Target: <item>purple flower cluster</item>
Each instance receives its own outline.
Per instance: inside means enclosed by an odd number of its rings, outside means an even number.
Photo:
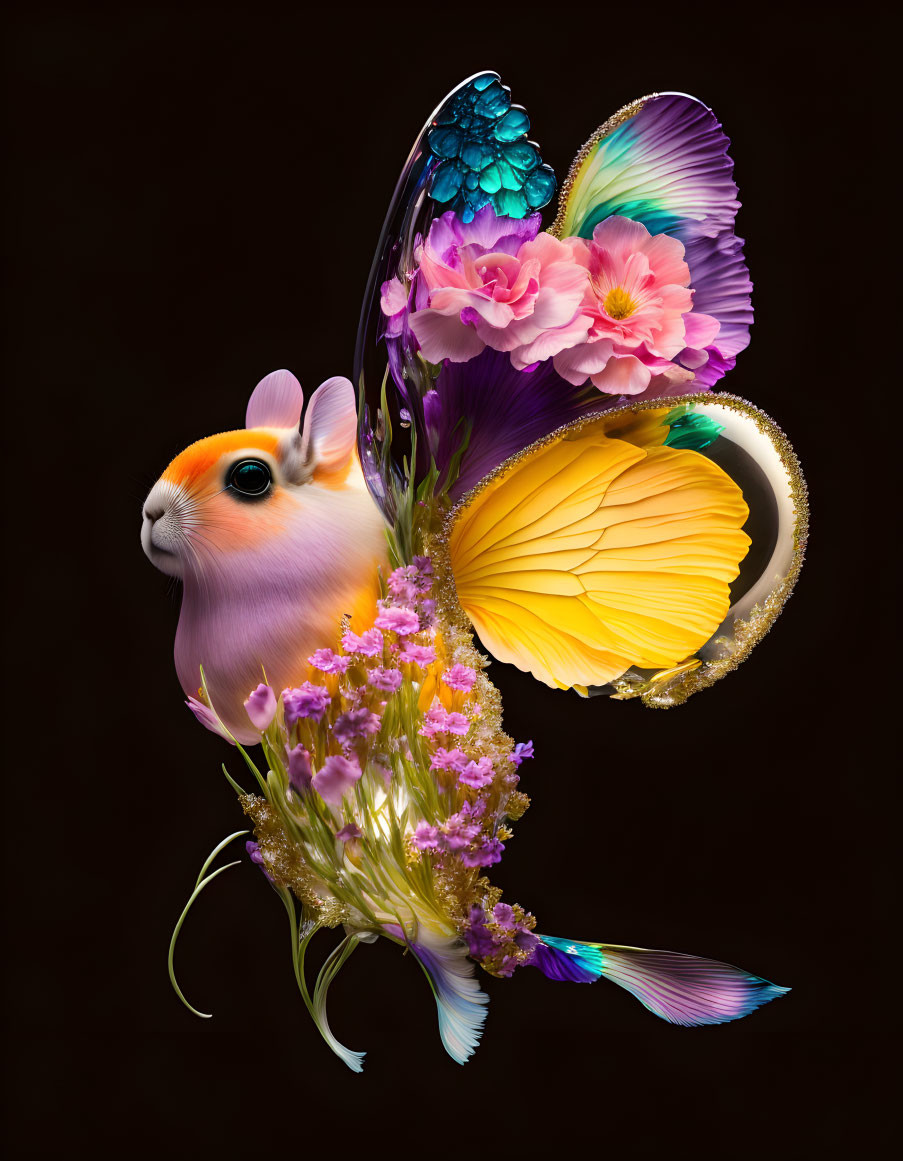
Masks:
[[[382,634],[376,627],[367,630],[359,636],[349,630],[344,633],[341,644],[347,653],[357,653],[367,657],[373,657],[382,656],[384,645],[384,639]]]
[[[468,944],[471,957],[480,962],[485,969],[496,975],[506,977],[511,976],[517,967],[527,965],[533,958],[540,939],[532,933],[533,917],[518,906],[513,907],[498,901],[488,913],[481,905],[472,905],[463,936]]]
[[[477,677],[475,670],[462,664],[455,664],[444,672],[442,676],[443,683],[453,690],[468,692],[473,688]]]
[[[414,564],[396,569],[389,578],[387,585],[393,600],[403,605],[413,605],[421,598],[428,595],[431,591],[434,578],[431,561],[428,557],[416,557]]]
[[[305,681],[300,687],[284,690],[282,694],[286,726],[290,729],[301,718],[310,718],[317,721],[321,720],[331,702],[330,694],[325,687],[317,686]]]
[[[416,638],[433,621],[435,604],[430,598],[434,577],[429,557],[416,557],[413,564],[395,570],[388,579],[388,596],[379,602],[375,624],[359,634],[348,628],[343,634],[340,649],[320,648],[313,652],[307,662],[324,676],[322,685],[310,680],[282,692],[286,737],[285,750],[289,787],[301,800],[315,790],[328,805],[339,809],[371,761],[388,786],[393,772],[372,753],[387,703],[416,672],[401,665],[425,669],[437,661],[436,647]],[[276,718],[277,704],[272,689],[261,684],[245,702],[249,717],[262,730]],[[435,721],[449,732],[466,732],[470,724],[463,714],[447,716],[442,709]],[[355,837],[348,822],[338,834],[343,841]]]
[[[486,837],[481,828],[480,819],[485,810],[485,800],[478,799],[474,804],[465,802],[461,809],[447,819],[443,824],[431,825],[424,821],[418,824],[412,837],[413,846],[421,851],[445,852],[459,859],[463,865],[470,868],[490,866],[500,861],[505,846],[497,839]]]
[[[403,682],[403,675],[398,668],[383,668],[377,667],[369,671],[369,684],[378,690],[388,693],[396,692],[401,686]]]
[[[434,574],[429,558],[417,556],[412,564],[394,570],[387,580],[385,597],[379,601],[373,626],[359,633],[346,629],[338,649],[318,648],[307,661],[321,676],[282,691],[282,722],[273,690],[263,684],[250,694],[246,704],[249,717],[261,729],[284,728],[284,751],[290,802],[302,814],[311,808],[310,797],[316,795],[332,814],[335,838],[341,844],[373,841],[367,801],[354,791],[367,770],[391,788],[393,777],[393,750],[431,772],[440,795],[437,816],[421,820],[409,838],[409,852],[428,859],[437,874],[449,873],[449,882],[463,884],[466,892],[476,889],[476,871],[499,863],[509,831],[501,824],[519,778],[517,767],[533,753],[532,743],[518,743],[510,753],[488,748],[477,669],[460,661],[444,662],[435,628]],[[483,947],[489,968],[505,974],[530,943],[524,913],[499,904],[487,919],[484,910],[472,911],[468,928],[470,945]],[[435,694],[425,713],[419,708],[424,683]],[[383,733],[383,716],[392,701],[392,727]],[[466,915],[473,896],[464,893],[460,905]],[[400,801],[406,801],[404,787],[399,787]]]
[[[355,740],[378,732],[380,727],[380,716],[364,707],[356,709],[350,710],[338,716],[333,727],[333,736],[341,745],[346,746],[350,744]]]
[[[436,660],[436,650],[430,646],[422,646],[407,642],[399,654],[399,660],[404,663],[416,665],[422,668],[426,668]]]
[[[329,648],[323,648],[316,650],[308,660],[309,664],[325,673],[340,674],[346,671],[350,663],[349,659],[339,655]]]
[[[448,712],[437,700],[424,716],[424,722],[419,731],[420,735],[431,740],[438,735],[451,734],[462,736],[466,734],[470,727],[470,721],[462,712]]]

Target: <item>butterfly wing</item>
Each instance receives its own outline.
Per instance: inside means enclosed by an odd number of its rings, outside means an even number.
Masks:
[[[696,371],[697,385],[712,386],[734,365],[735,357],[748,344],[752,313],[750,301],[751,285],[742,250],[743,242],[733,231],[739,205],[728,140],[713,111],[693,97],[675,92],[649,95],[625,106],[598,128],[578,154],[562,187],[557,216],[550,230],[559,237],[574,236],[590,238],[596,226],[610,216],[620,215],[641,223],[653,234],[665,233],[682,241],[694,291],[693,311],[717,318],[721,326],[714,341],[704,351],[688,350],[679,361]]]
[[[448,95],[426,123],[408,159],[390,205],[365,294],[355,360],[355,379],[361,391],[360,453],[372,492],[391,520],[404,461],[413,462],[413,479],[422,480],[433,461],[455,500],[510,455],[578,416],[602,411],[622,401],[587,384],[574,385],[562,378],[548,359],[527,373],[516,370],[503,352],[487,349],[465,361],[432,365],[424,358],[408,321],[428,300],[417,279],[418,247],[437,218],[450,211],[465,225],[488,206],[493,214],[524,222],[550,199],[555,187],[554,176],[527,135],[530,119],[493,72],[471,77]],[[749,339],[751,285],[733,224],[738,204],[726,139],[713,113],[693,97],[664,93],[636,100],[609,119],[580,151],[563,188],[553,234],[590,237],[595,226],[612,215],[630,216],[651,231],[673,235],[681,241],[690,270],[695,317],[709,316],[721,324],[715,340],[698,350],[688,329],[687,346],[676,359],[689,383],[671,385],[670,394],[710,387],[720,379]]]
[[[466,436],[467,414],[455,415],[456,436],[447,438],[441,450],[429,433],[423,400],[434,390],[440,369],[424,361],[406,320],[415,303],[416,249],[437,217],[452,210],[463,223],[470,223],[484,206],[515,221],[526,218],[551,200],[557,187],[552,169],[543,163],[536,145],[527,139],[530,122],[525,110],[511,101],[511,94],[494,72],[474,74],[449,93],[426,122],[406,162],[388,210],[366,288],[356,346],[354,379],[361,393],[360,452],[372,494],[390,515],[392,507],[392,481],[412,447],[404,432],[413,430],[418,440],[418,469],[421,476],[429,466],[430,454],[448,456],[439,468],[446,467]]]
[[[447,522],[443,544],[458,603],[490,652],[552,686],[634,697],[659,706],[679,703],[736,667],[768,629],[789,594],[801,565],[807,520],[806,490],[795,457],[777,426],[743,400],[702,395],[635,405],[576,421],[508,460],[462,500]]]

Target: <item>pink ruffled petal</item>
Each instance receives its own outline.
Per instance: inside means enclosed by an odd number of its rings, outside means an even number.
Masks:
[[[542,362],[586,341],[591,321],[586,315],[578,314],[566,325],[553,329],[543,331],[533,340],[511,351],[511,362],[516,369],[522,370],[538,362]],[[606,340],[601,341],[607,343],[611,350],[611,343]]]
[[[604,368],[596,374],[591,375],[592,383],[601,390],[611,395],[634,395],[643,392],[649,386],[652,376],[649,367],[634,355],[619,355],[615,354],[607,362]]]
[[[466,362],[481,352],[486,345],[473,327],[464,325],[457,315],[444,315],[433,310],[427,309],[410,315],[409,325],[417,340],[426,359],[433,363],[438,363],[447,358],[454,362]]]
[[[554,357],[555,370],[565,379],[575,385],[583,383],[588,376],[601,372],[611,358],[613,351],[613,343],[608,339],[600,339],[594,342],[587,342],[565,350]]]
[[[621,216],[615,215],[597,224],[593,232],[593,242],[607,251],[614,258],[626,263],[630,255],[643,247],[650,237],[649,232],[643,224]]]
[[[266,730],[273,720],[277,709],[277,702],[274,692],[268,685],[261,683],[249,696],[244,703],[247,714],[255,728],[262,732]]]
[[[650,268],[655,271],[656,279],[662,283],[689,287],[691,272],[685,258],[685,249],[683,243],[676,238],[665,234],[659,234],[650,237],[643,247],[643,251],[649,263]]]
[[[695,348],[700,350],[710,345],[719,333],[720,327],[719,321],[712,316],[694,310],[684,316],[683,320],[685,331],[685,340],[687,348]]]

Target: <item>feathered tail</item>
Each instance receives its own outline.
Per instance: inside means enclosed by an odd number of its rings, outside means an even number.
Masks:
[[[532,963],[552,979],[591,983],[603,976],[626,989],[654,1014],[674,1024],[690,1026],[724,1023],[747,1015],[764,1004],[790,991],[732,965],[709,959],[671,952],[569,940],[542,935]]]

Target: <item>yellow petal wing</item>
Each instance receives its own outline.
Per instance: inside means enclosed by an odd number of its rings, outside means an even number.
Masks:
[[[561,687],[602,685],[622,675],[630,666],[645,669],[676,666],[709,640],[729,609],[729,587],[751,542],[742,529],[749,513],[741,491],[722,469],[698,452],[651,443],[652,412],[647,430],[605,434],[606,417],[575,431],[565,431],[512,463],[475,490],[459,512],[449,533],[448,548],[458,599],[487,649],[496,657],[529,672],[547,684]]]

